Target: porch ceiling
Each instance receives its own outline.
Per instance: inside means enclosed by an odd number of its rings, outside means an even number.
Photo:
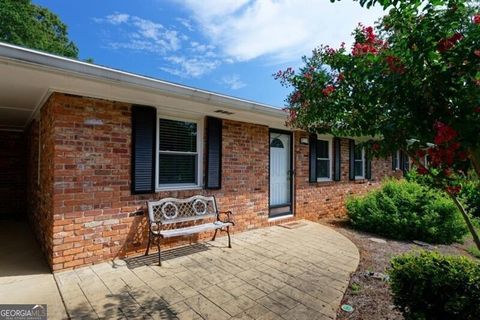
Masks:
[[[280,109],[266,105],[171,83],[159,80],[86,63],[12,45],[0,43],[0,126],[0,130],[23,130],[53,91],[138,104],[156,106],[163,109],[168,113],[180,114],[186,112],[208,115],[235,120],[256,123],[278,128],[284,128],[285,115]],[[224,110],[234,114],[218,113],[216,110]]]

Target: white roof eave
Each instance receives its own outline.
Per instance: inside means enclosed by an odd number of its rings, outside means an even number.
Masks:
[[[277,119],[285,119],[285,114],[281,109],[268,105],[216,93],[164,81],[148,77],[76,60],[0,42],[0,60],[20,63],[24,65],[30,65],[43,68],[54,72],[58,72],[77,77],[84,77],[107,82],[119,85],[127,85],[147,89],[154,90],[161,94],[188,99],[192,99],[200,102],[213,104],[226,107],[230,109],[255,112]]]

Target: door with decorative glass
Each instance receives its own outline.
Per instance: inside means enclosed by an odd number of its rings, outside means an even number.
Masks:
[[[292,171],[291,140],[292,138],[290,133],[271,131],[270,134],[270,155],[269,170],[270,178],[269,217],[275,217],[293,213],[292,212]]]

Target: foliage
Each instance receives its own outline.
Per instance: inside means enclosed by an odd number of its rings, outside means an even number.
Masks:
[[[462,201],[465,205],[468,212],[473,216],[480,219],[480,179],[473,179],[468,180],[462,183],[462,188],[459,196]]]
[[[0,41],[6,42],[68,57],[78,58],[78,49],[74,43],[68,38],[67,27],[60,19],[59,17],[45,8],[31,3],[31,0],[0,0]]]
[[[390,9],[389,13],[378,22],[375,28],[359,25],[354,32],[354,43],[349,50],[343,43],[337,50],[324,45],[312,51],[312,57],[303,57],[304,65],[297,72],[291,68],[273,75],[285,86],[291,86],[293,90],[287,99],[289,116],[287,124],[310,132],[325,133],[346,137],[371,137],[364,145],[375,156],[387,156],[398,150],[406,152],[415,164],[419,174],[430,176],[432,186],[446,191],[461,212],[477,246],[480,250],[480,240],[467,213],[457,198],[467,171],[471,168],[480,176],[480,5],[479,1],[459,0],[360,0],[362,5],[369,6],[378,3]],[[421,162],[428,153],[430,161],[428,167]]]
[[[410,170],[406,172],[404,176],[405,177],[407,181],[414,182],[416,182],[424,186],[430,186],[432,183],[432,177],[427,175],[423,175],[419,174],[416,170]]]
[[[470,254],[478,259],[480,259],[480,250],[478,249],[474,246],[470,246],[467,250]]]
[[[350,287],[352,294],[356,295],[359,294],[362,289],[360,284],[359,284],[355,282],[353,282],[350,286]]]
[[[362,7],[363,6],[364,6],[368,8],[377,4],[378,4],[384,7],[382,8],[387,8],[391,6],[400,7],[405,6],[409,6],[414,5],[419,6],[424,2],[421,0],[358,0]],[[447,1],[441,0],[437,0],[435,1],[429,1],[432,3],[436,3],[437,5],[441,5]],[[332,2],[339,1],[341,0],[330,0]]]
[[[371,192],[364,196],[349,198],[346,204],[347,212],[352,224],[355,228],[400,240],[420,240],[433,243],[450,243],[461,240],[466,230],[457,209],[452,201],[440,192],[423,186],[414,182],[389,180],[385,182],[380,189]]]
[[[371,148],[376,155],[387,155],[398,149],[406,151],[418,163],[427,151],[431,159],[430,170],[419,164],[420,172],[435,175],[434,182],[442,185],[453,193],[458,192],[457,179],[450,179],[454,173],[463,174],[468,167],[480,161],[480,50],[480,24],[479,5],[460,0],[449,0],[447,6],[438,6],[439,1],[430,0],[425,6],[418,6],[418,1],[403,1],[400,7],[393,7],[375,28],[360,25],[354,32],[355,43],[350,50],[343,43],[338,50],[324,45],[314,50],[310,58],[303,57],[305,65],[296,72],[291,68],[274,75],[286,86],[291,86],[293,90],[287,99],[290,125],[313,132],[327,132],[339,136],[372,136]]]
[[[480,265],[465,257],[455,256],[444,256],[434,252],[422,252],[401,255],[396,257],[392,260],[390,273],[391,286],[394,297],[394,302],[404,315],[406,319],[462,319],[466,320],[480,319]]]
[[[480,218],[480,180],[473,174],[469,174],[467,179],[462,179],[461,184],[462,188],[458,196],[461,201],[464,205],[466,209],[469,214],[476,218]],[[416,170],[412,170],[407,172],[405,176],[408,181],[416,182],[422,185],[427,186],[432,186],[432,177],[428,175],[420,175]]]

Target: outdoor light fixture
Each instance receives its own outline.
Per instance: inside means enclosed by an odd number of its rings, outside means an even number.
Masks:
[[[301,144],[308,145],[309,143],[309,139],[307,138],[301,138],[300,141]]]
[[[99,119],[91,118],[89,118],[84,121],[85,126],[86,125],[97,126],[102,125],[104,124],[103,120]]]
[[[214,111],[215,113],[219,113],[227,115],[233,115],[234,113],[232,112],[220,109]]]

